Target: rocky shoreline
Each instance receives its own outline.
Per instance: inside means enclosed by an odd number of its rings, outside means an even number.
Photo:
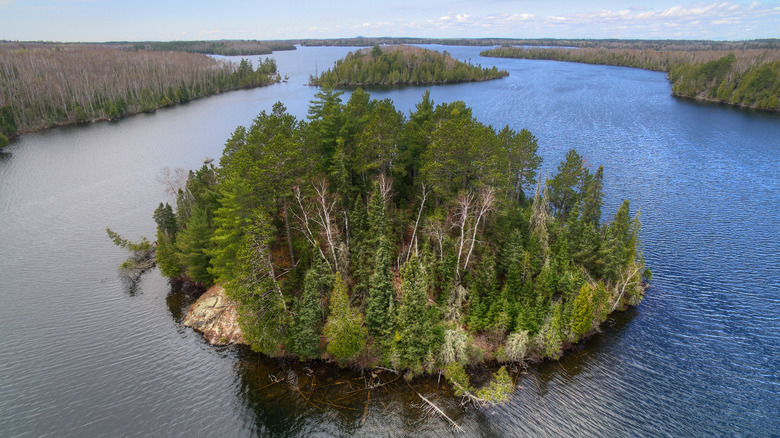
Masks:
[[[203,334],[203,336],[210,344],[215,345],[247,344],[243,338],[238,322],[237,304],[226,297],[224,289],[219,285],[213,285],[190,306],[184,319],[183,324]]]

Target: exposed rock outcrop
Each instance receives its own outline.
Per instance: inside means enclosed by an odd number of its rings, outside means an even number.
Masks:
[[[213,345],[246,344],[243,338],[238,323],[237,305],[226,297],[224,289],[218,285],[214,285],[205,292],[196,302],[191,305],[183,322],[185,326],[191,327],[195,330],[201,332],[206,340]]]

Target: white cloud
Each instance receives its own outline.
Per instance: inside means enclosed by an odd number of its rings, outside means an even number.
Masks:
[[[589,11],[573,13],[564,13],[557,11],[548,15],[535,15],[512,6],[516,3],[493,3],[504,10],[478,14],[471,10],[445,10],[431,16],[417,15],[418,18],[372,19],[367,17],[351,22],[323,22],[314,27],[306,25],[275,28],[273,37],[283,36],[293,38],[307,35],[313,38],[322,37],[328,38],[357,36],[401,36],[441,38],[472,37],[536,38],[543,37],[566,38],[704,38],[735,39],[777,37],[777,24],[780,17],[780,7],[776,1],[745,4],[733,0],[717,1],[682,3],[664,9],[655,9],[649,6],[637,6],[612,9],[594,9]]]

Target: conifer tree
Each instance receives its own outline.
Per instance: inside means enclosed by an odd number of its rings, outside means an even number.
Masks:
[[[184,273],[194,281],[209,285],[213,283],[213,277],[209,271],[210,263],[210,258],[209,253],[212,247],[211,240],[211,229],[207,215],[204,209],[196,205],[186,223],[186,226],[182,232],[177,234],[176,245],[178,252],[178,257],[184,268]]]
[[[571,331],[579,338],[591,329],[594,316],[594,308],[591,302],[591,291],[590,286],[586,283],[582,283],[578,293],[573,302],[573,313],[571,323]]]
[[[328,340],[327,349],[328,353],[334,356],[337,360],[342,361],[350,359],[360,352],[365,347],[367,334],[363,322],[363,316],[357,308],[350,307],[347,287],[337,271],[330,297],[329,308],[330,313],[324,328],[324,335]]]
[[[582,190],[584,184],[588,178],[588,171],[583,165],[584,163],[582,157],[573,149],[566,154],[565,160],[558,167],[558,174],[554,176],[550,183],[550,196],[549,201],[557,214],[565,221],[570,211],[574,208]]]
[[[296,301],[294,307],[294,318],[289,337],[294,351],[303,358],[314,358],[319,355],[320,333],[320,328],[322,317],[321,301],[331,282],[330,277],[320,258],[314,256],[311,267],[307,270],[304,280],[304,289],[300,300]]]
[[[255,212],[252,223],[246,231],[236,257],[237,263],[233,278],[224,284],[226,295],[238,304],[238,321],[244,338],[253,350],[272,356],[279,354],[288,342],[287,336],[292,317],[274,267],[270,246],[274,239],[273,229],[266,214],[260,210]]]
[[[377,253],[375,258],[374,271],[370,279],[370,285],[368,300],[368,305],[366,309],[366,325],[370,333],[375,336],[381,336],[389,333],[392,327],[394,315],[391,312],[392,302],[394,301],[395,293],[392,282],[392,276],[390,271],[391,263],[390,247],[386,237],[381,236]]]
[[[402,298],[398,313],[397,328],[398,350],[403,364],[410,367],[418,366],[426,355],[428,351],[440,341],[436,336],[434,324],[436,324],[427,308],[427,289],[426,274],[417,256],[413,255],[411,259],[405,263],[401,270],[401,288]]]
[[[603,204],[603,166],[600,165],[595,174],[589,179],[584,191],[582,198],[582,207],[581,212],[582,222],[592,224],[598,229],[601,216],[601,208]]]

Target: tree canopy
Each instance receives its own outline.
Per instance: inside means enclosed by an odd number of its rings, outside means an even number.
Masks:
[[[383,365],[416,374],[448,368],[457,374],[458,366],[494,359],[507,362],[559,356],[564,347],[593,332],[610,311],[641,300],[645,272],[639,240],[639,215],[632,217],[626,200],[611,220],[601,220],[603,167],[591,174],[587,161],[572,149],[551,179],[537,177],[541,163],[533,134],[506,126],[499,131],[476,120],[463,101],[434,105],[427,92],[411,114],[402,114],[388,100],[374,100],[358,89],[343,103],[338,92],[319,92],[306,120],[297,120],[278,102],[270,113],[261,112],[249,127],[239,127],[226,143],[219,167],[205,167],[191,173],[179,193],[176,211],[161,203],[155,213],[165,257],[157,260],[164,273],[187,276],[206,285],[220,281],[230,298],[238,302],[241,328],[252,348],[270,355],[297,355],[302,358],[330,358],[342,364]],[[501,399],[497,386],[482,395]]]
[[[330,88],[337,87],[350,87],[375,85],[422,84],[435,84],[487,80],[508,76],[508,72],[495,67],[485,68],[456,60],[447,53],[405,45],[380,47],[376,45],[371,49],[364,49],[349,53],[346,57],[336,62],[332,68],[309,80],[311,84]]]

